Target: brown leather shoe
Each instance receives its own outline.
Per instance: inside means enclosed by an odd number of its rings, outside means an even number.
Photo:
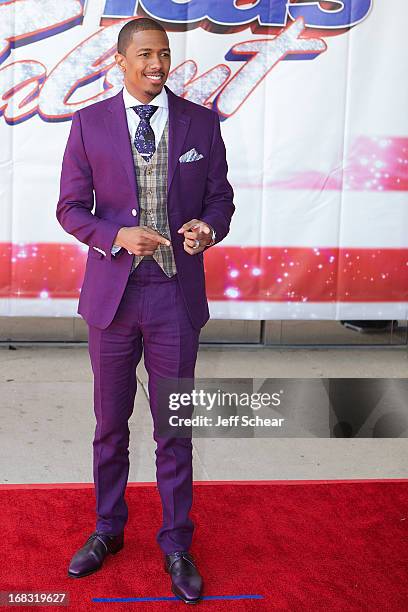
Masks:
[[[186,551],[175,551],[177,552],[165,555],[164,570],[170,574],[172,582],[172,592],[186,603],[196,603],[201,599],[203,584],[202,578],[197,569],[192,555]]]
[[[71,560],[68,571],[68,576],[75,578],[83,577],[91,574],[100,569],[107,554],[115,554],[123,548],[124,544],[124,533],[114,536],[94,531],[85,543],[83,547],[76,552]]]

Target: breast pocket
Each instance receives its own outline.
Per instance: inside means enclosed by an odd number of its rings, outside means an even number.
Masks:
[[[180,171],[183,173],[184,172],[188,173],[193,172],[204,172],[206,168],[206,157],[204,157],[200,159],[195,161],[185,162],[179,162]]]
[[[88,252],[88,256],[93,259],[101,259],[104,257],[103,253],[100,252],[96,250],[92,247],[90,247]]]

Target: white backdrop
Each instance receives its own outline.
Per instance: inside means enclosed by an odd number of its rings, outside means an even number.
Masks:
[[[213,318],[273,319],[370,319],[407,318],[408,292],[408,51],[405,32],[408,13],[407,0],[344,2],[326,3],[326,13],[310,2],[279,26],[256,26],[255,8],[251,2],[240,3],[240,15],[248,15],[246,27],[232,20],[233,0],[215,4],[207,0],[126,2],[90,0],[85,5],[78,0],[23,0],[0,3],[0,315],[75,315],[87,249],[62,230],[55,217],[61,162],[73,111],[118,92],[123,82],[113,58],[118,33],[124,18],[147,10],[167,28],[172,52],[172,71],[166,84],[176,93],[219,111],[229,166],[228,177],[234,189],[236,210],[228,238],[205,254],[208,295]],[[310,4],[329,24],[336,12],[340,25],[354,21],[344,19],[344,11],[353,6],[368,7],[352,27],[312,27]],[[192,29],[185,32],[173,17],[183,4]],[[281,4],[280,0],[262,1],[263,15]],[[194,18],[199,7],[207,21]]]

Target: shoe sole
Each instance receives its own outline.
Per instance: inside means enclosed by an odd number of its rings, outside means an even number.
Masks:
[[[80,578],[85,577],[97,572],[98,571],[102,568],[103,564],[103,562],[99,567],[95,569],[85,573],[79,574],[73,574],[68,571],[67,573],[68,577],[73,578]],[[110,554],[114,555],[121,551],[124,547],[124,544],[117,549],[113,551],[109,551],[106,556]]]
[[[67,573],[68,577],[73,578],[80,578],[88,576],[98,571],[103,566],[100,566],[100,567],[94,570],[90,571],[86,573],[80,574],[72,574],[69,572]]]
[[[198,598],[193,600],[184,598],[177,593],[175,591],[173,587],[171,589],[173,593],[176,597],[182,601],[187,604],[194,604],[199,603],[202,598],[201,596]]]

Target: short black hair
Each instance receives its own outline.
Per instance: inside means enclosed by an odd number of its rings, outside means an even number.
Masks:
[[[118,36],[117,49],[120,54],[125,55],[127,48],[132,41],[134,33],[144,30],[160,30],[167,34],[166,30],[159,22],[147,17],[143,17],[130,20],[124,25],[120,31]]]

